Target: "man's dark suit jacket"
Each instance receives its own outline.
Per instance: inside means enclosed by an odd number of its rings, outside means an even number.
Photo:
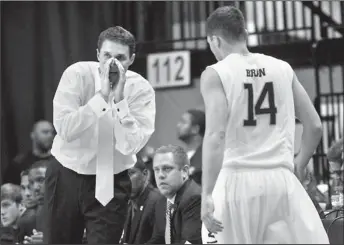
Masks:
[[[179,243],[183,244],[187,241],[191,243],[202,244],[201,233],[202,222],[200,217],[201,209],[201,187],[192,180],[187,180],[176,194],[174,205],[174,211],[172,215],[171,230],[172,235],[171,239],[171,243]],[[158,244],[165,243],[165,232],[166,220],[165,216],[167,199],[165,198],[159,202],[156,207],[156,213],[155,218],[156,218],[153,236],[151,240],[147,244]]]
[[[18,242],[18,229],[16,229],[12,227],[3,227],[0,221],[0,243],[1,245],[8,244],[14,244]]]
[[[194,167],[195,167],[195,172],[189,177],[192,179],[198,184],[201,186],[202,180],[202,145],[200,145],[197,149],[195,153],[191,158],[190,161],[190,165]]]
[[[42,204],[38,204],[35,206],[27,209],[20,218],[18,222],[18,240],[19,242],[23,242],[25,236],[29,236],[33,235],[33,229],[35,229],[38,231],[42,231],[43,229],[43,219],[42,221],[43,215],[43,206]]]
[[[128,211],[126,222],[124,228],[124,233],[122,243],[135,244],[141,244],[145,243],[151,239],[153,233],[155,218],[155,208],[158,201],[164,198],[158,190],[149,184],[144,191],[137,201],[138,209],[133,219],[132,218],[132,213],[131,206],[129,206]]]

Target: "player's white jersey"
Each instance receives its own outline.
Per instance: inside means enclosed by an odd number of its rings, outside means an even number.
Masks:
[[[211,66],[218,74],[221,79],[227,99],[228,105],[228,116],[226,134],[224,160],[224,167],[229,166],[236,168],[268,168],[282,166],[293,168],[294,145],[295,117],[293,94],[292,89],[293,71],[289,64],[281,60],[261,54],[256,54],[247,55],[231,54],[221,61]]]

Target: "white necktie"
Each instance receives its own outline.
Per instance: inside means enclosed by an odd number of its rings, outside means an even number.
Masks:
[[[114,195],[114,173],[113,150],[114,141],[113,132],[113,127],[112,120],[110,117],[111,113],[107,112],[105,115],[99,118],[98,133],[98,152],[97,156],[96,179],[96,189],[95,196],[98,201],[104,206],[105,206],[110,202]]]

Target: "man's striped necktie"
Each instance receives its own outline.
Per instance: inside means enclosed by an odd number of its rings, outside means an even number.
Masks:
[[[172,239],[171,226],[172,206],[173,204],[169,201],[167,201],[166,214],[166,221],[165,238],[165,243],[167,244],[171,244]]]

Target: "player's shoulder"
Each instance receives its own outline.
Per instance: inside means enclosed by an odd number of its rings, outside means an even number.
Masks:
[[[269,55],[262,54],[258,53],[260,54],[256,54],[258,59],[259,59],[273,66],[284,68],[291,68],[290,64],[286,61]]]
[[[219,68],[215,66],[207,66],[202,72],[200,77],[201,91],[206,91],[211,88],[218,86],[220,83],[221,85],[221,72]]]
[[[208,79],[213,76],[217,75],[216,69],[217,70],[215,65],[217,64],[212,64],[214,65],[210,65],[205,68],[202,72],[201,75],[201,79]]]
[[[292,80],[294,72],[294,71],[290,64],[286,61],[272,56],[261,54],[259,54],[258,59],[260,61],[256,62],[264,65],[263,66],[268,68],[269,71],[275,73],[273,74],[278,74],[279,77],[282,73],[283,74],[289,79],[287,80]]]

